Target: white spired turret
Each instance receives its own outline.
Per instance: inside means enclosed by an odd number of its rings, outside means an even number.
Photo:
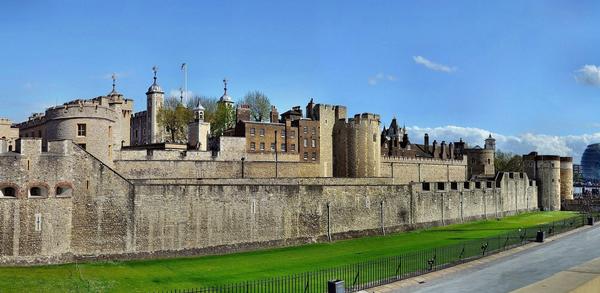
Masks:
[[[194,110],[194,120],[188,124],[188,143],[190,148],[202,151],[207,151],[208,139],[210,135],[210,123],[204,121],[204,108],[198,100],[198,103]]]
[[[147,127],[146,142],[150,144],[155,143],[159,143],[163,141],[162,132],[158,124],[158,111],[163,107],[164,101],[164,93],[161,88],[157,83],[157,78],[156,76],[158,69],[155,65],[153,68],[154,78],[153,84],[149,88],[146,94],[147,96]]]

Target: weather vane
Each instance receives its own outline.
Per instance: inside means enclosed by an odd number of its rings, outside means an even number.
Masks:
[[[156,66],[153,66],[152,68],[154,75],[154,83],[156,83],[157,76],[158,66],[154,65]]]

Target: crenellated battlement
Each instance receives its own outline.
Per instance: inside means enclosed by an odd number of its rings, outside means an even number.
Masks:
[[[42,154],[60,154],[62,155],[69,154],[69,147],[74,143],[70,140],[58,140],[48,141],[46,146],[47,147],[43,148],[43,140],[40,138],[27,137],[29,138],[20,138],[15,141],[15,151],[8,150],[8,141],[4,139],[0,139],[0,156],[9,154],[10,155],[19,154],[25,156],[39,156]]]

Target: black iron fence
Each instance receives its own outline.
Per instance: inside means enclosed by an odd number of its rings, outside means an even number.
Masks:
[[[370,260],[326,269],[292,275],[239,283],[200,288],[162,291],[173,293],[213,293],[290,292],[327,292],[327,284],[329,280],[343,280],[347,292],[354,292],[416,276],[452,266],[534,241],[539,230],[543,232],[548,236],[568,231],[587,224],[587,216],[581,215],[533,227],[516,230],[497,236],[487,238],[471,240],[456,244]]]

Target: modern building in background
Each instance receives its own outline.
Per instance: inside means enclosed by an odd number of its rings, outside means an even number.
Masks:
[[[585,181],[600,181],[600,143],[597,143],[588,145],[584,152],[582,156],[581,163],[581,170]]]

